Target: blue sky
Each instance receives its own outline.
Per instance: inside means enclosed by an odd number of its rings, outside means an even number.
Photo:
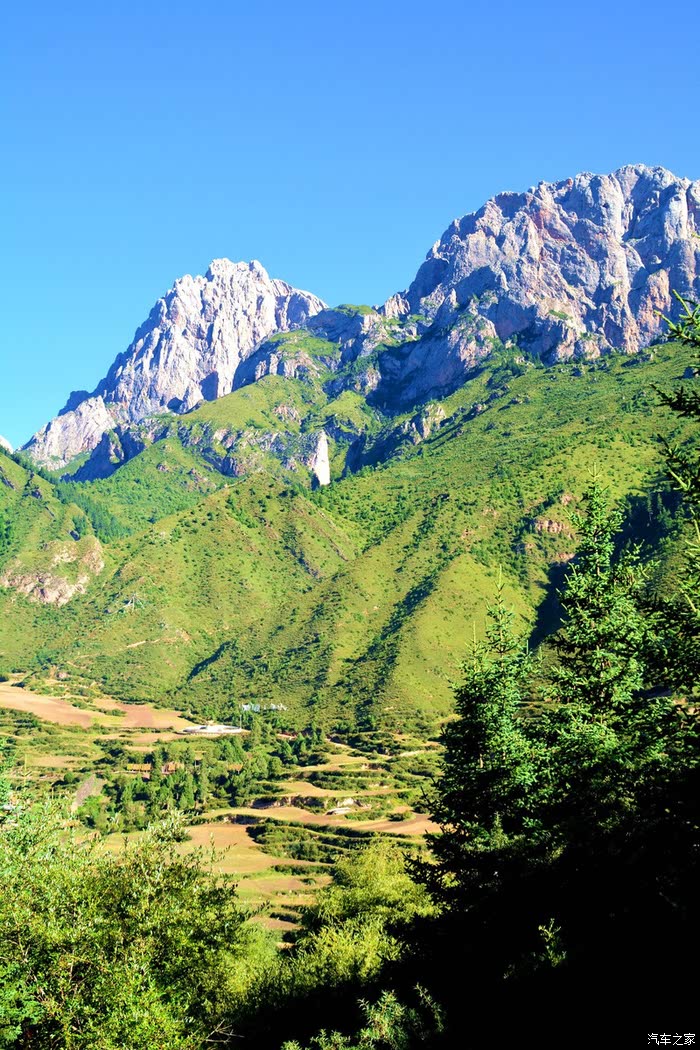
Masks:
[[[93,388],[159,297],[181,273],[203,273],[212,257],[259,258],[271,274],[311,290],[330,302],[378,302],[408,284],[429,247],[453,218],[478,207],[494,193],[567,177],[581,170],[607,172],[629,161],[662,164],[687,177],[700,178],[699,132],[694,120],[700,74],[692,48],[700,29],[699,6],[684,0],[671,6],[621,0],[568,5],[555,2],[344,2],[208,2],[30,3],[6,9],[0,46],[0,117],[5,158],[0,166],[0,202],[4,247],[0,261],[0,432],[18,445],[62,406],[71,388]]]

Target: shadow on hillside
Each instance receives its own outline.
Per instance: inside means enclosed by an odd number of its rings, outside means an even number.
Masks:
[[[659,477],[647,492],[629,495],[622,506],[623,519],[616,545],[618,553],[639,546],[643,563],[663,555],[665,545],[674,541],[680,534],[684,518],[680,496],[669,488],[667,480]],[[529,640],[530,648],[534,650],[548,637],[558,630],[562,622],[562,609],[559,596],[565,585],[568,566],[572,563],[552,563],[549,568],[546,582],[542,586],[544,596],[538,607],[535,621]]]
[[[549,566],[546,583],[541,585],[544,592],[544,597],[538,606],[534,625],[529,640],[529,646],[533,651],[549,636],[558,630],[561,624],[562,610],[559,595],[565,583],[567,565],[563,563],[554,563]]]
[[[700,931],[697,887],[700,874],[697,828],[700,786],[696,769],[650,786],[636,813],[622,814],[609,829],[592,820],[572,827],[571,841],[553,857],[534,848],[503,854],[492,880],[472,879],[464,871],[463,896],[455,896],[455,909],[435,918],[420,919],[399,932],[405,951],[371,982],[358,977],[333,978],[332,970],[282,990],[269,988],[237,1018],[236,1040],[247,1040],[259,1050],[277,1050],[286,1037],[306,1041],[321,1028],[352,1031],[360,1022],[359,999],[375,1001],[383,988],[395,990],[401,1002],[411,1003],[419,985],[445,1010],[446,1031],[399,1044],[406,1050],[422,1047],[463,1050],[491,1046],[642,1046],[646,1033],[666,1021],[665,1031],[686,1032],[697,1026],[696,966],[689,965]],[[329,1041],[322,1046],[349,1045]]]

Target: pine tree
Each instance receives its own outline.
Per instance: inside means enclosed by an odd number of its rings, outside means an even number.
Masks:
[[[630,814],[644,785],[656,776],[682,735],[677,709],[654,676],[659,614],[650,608],[645,596],[646,576],[637,551],[615,552],[622,519],[620,513],[609,508],[605,489],[596,477],[585,497],[586,512],[574,519],[581,533],[576,558],[569,571],[561,598],[564,624],[550,643],[559,661],[550,673],[548,701],[542,716],[532,723],[531,732],[539,741],[538,800],[540,818],[553,850],[596,833],[602,828],[613,828]]]
[[[151,766],[149,778],[150,783],[154,791],[161,786],[163,778],[163,758],[161,749],[156,748],[153,753],[151,762]]]
[[[433,812],[442,829],[430,842],[436,865],[423,869],[435,896],[459,899],[469,884],[491,879],[500,852],[517,846],[525,829],[534,774],[532,750],[521,724],[521,710],[527,699],[528,681],[533,664],[525,643],[514,634],[513,615],[507,608],[500,583],[495,604],[489,611],[490,622],[485,643],[475,643],[470,660],[463,667],[464,679],[455,691],[456,719],[448,724],[442,739],[445,747],[442,775],[435,794]]]
[[[554,676],[555,692],[558,700],[587,708],[595,716],[611,724],[629,716],[630,705],[645,685],[646,671],[645,657],[650,627],[640,607],[645,578],[636,551],[615,557],[615,542],[622,523],[622,515],[617,511],[610,511],[605,490],[596,477],[584,498],[587,513],[573,516],[580,533],[576,558],[568,573],[561,601],[564,617],[564,626],[552,641],[560,662]]]
[[[177,798],[177,804],[179,809],[184,812],[189,812],[195,808],[195,789],[194,778],[190,772],[185,772]]]
[[[686,546],[686,558],[677,583],[677,594],[659,603],[665,619],[665,672],[668,679],[676,688],[693,690],[700,679],[700,454],[697,450],[697,441],[683,444],[664,441],[667,468],[672,484],[681,495],[685,510],[690,520],[691,534]],[[677,296],[683,308],[678,323],[668,322],[670,336],[680,342],[700,351],[700,307]],[[662,402],[682,418],[700,420],[700,390],[683,384],[670,393],[659,391]]]
[[[202,808],[205,808],[209,798],[210,789],[209,782],[209,771],[206,756],[203,755],[200,760],[198,769],[195,778],[195,792],[196,800]]]

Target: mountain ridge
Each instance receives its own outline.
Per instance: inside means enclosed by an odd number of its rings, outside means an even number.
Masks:
[[[655,341],[662,332],[662,314],[674,314],[673,290],[692,299],[700,294],[700,183],[678,178],[665,168],[627,165],[606,176],[586,173],[554,183],[542,182],[524,193],[500,192],[476,211],[453,221],[429,252],[408,289],[389,298],[381,308],[328,307],[317,297],[270,278],[261,264],[215,260],[204,277],[184,277],[160,300],[94,392],[73,394],[62,412],[23,447],[37,463],[57,470],[101,445],[105,434],[162,413],[180,414],[270,374],[313,379],[332,395],[350,389],[388,413],[400,412],[457,389],[496,348],[509,343],[546,362],[594,358],[618,349],[631,354]],[[294,331],[302,333],[301,339],[285,338]]]
[[[529,631],[556,619],[556,589],[577,542],[571,517],[596,463],[616,499],[625,499],[633,536],[649,517],[648,499],[657,500],[660,458],[652,437],[660,431],[681,442],[689,427],[675,420],[672,430],[650,387],[676,383],[692,361],[691,350],[669,343],[635,356],[617,354],[593,362],[544,365],[502,348],[448,398],[413,415],[366,421],[366,438],[353,471],[344,470],[343,425],[367,404],[359,394],[344,393],[307,427],[305,412],[318,413],[317,390],[301,379],[272,374],[180,417],[170,417],[174,427],[102,480],[54,484],[33,471],[24,459],[0,456],[0,608],[4,622],[0,670],[43,688],[96,687],[126,700],[160,700],[226,721],[239,701],[284,703],[291,721],[317,718],[327,725],[403,724],[427,728],[450,710],[449,678],[461,661],[475,621],[479,632],[502,565],[520,626]],[[336,434],[329,442],[333,483],[315,488],[293,444],[317,433],[316,424]],[[286,448],[269,444],[268,428],[278,409],[287,427]],[[227,451],[228,432],[241,436]]]
[[[270,277],[259,262],[237,263],[222,259],[213,260],[204,276],[178,278],[166,294],[158,300],[125,352],[119,355],[93,392],[73,391],[64,409],[23,447],[39,464],[62,467],[77,455],[95,448],[103,434],[119,423],[135,422],[162,411],[185,411],[203,400],[211,400],[232,390],[234,373],[240,361],[267,335],[297,327],[325,306],[321,299]]]

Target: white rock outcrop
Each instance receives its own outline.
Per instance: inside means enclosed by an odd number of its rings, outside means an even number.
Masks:
[[[270,277],[259,262],[236,263],[221,258],[212,262],[205,276],[185,276],[177,280],[171,290],[157,302],[146,322],[138,329],[131,345],[117,360],[92,394],[80,393],[72,396],[63,412],[38,432],[24,448],[40,463],[60,468],[79,454],[95,447],[104,433],[118,423],[135,422],[155,413],[187,411],[202,400],[212,400],[232,391],[235,370],[263,339],[275,332],[302,327],[326,305],[317,297]]]
[[[331,479],[330,470],[328,437],[323,429],[319,434],[316,449],[311,461],[311,469],[317,480],[320,486],[325,486],[330,484]]]
[[[382,309],[389,318],[420,314],[433,321],[433,328],[406,353],[405,349],[382,357],[382,383],[387,397],[410,402],[457,385],[479,360],[490,353],[494,337],[504,341],[515,337],[522,348],[548,361],[595,356],[612,349],[633,353],[650,343],[665,329],[661,313],[675,313],[674,290],[694,300],[700,295],[700,183],[677,177],[665,168],[631,164],[608,175],[581,174],[558,183],[542,183],[525,193],[501,193],[476,212],[454,221],[429,253],[409,289],[390,298]]]

